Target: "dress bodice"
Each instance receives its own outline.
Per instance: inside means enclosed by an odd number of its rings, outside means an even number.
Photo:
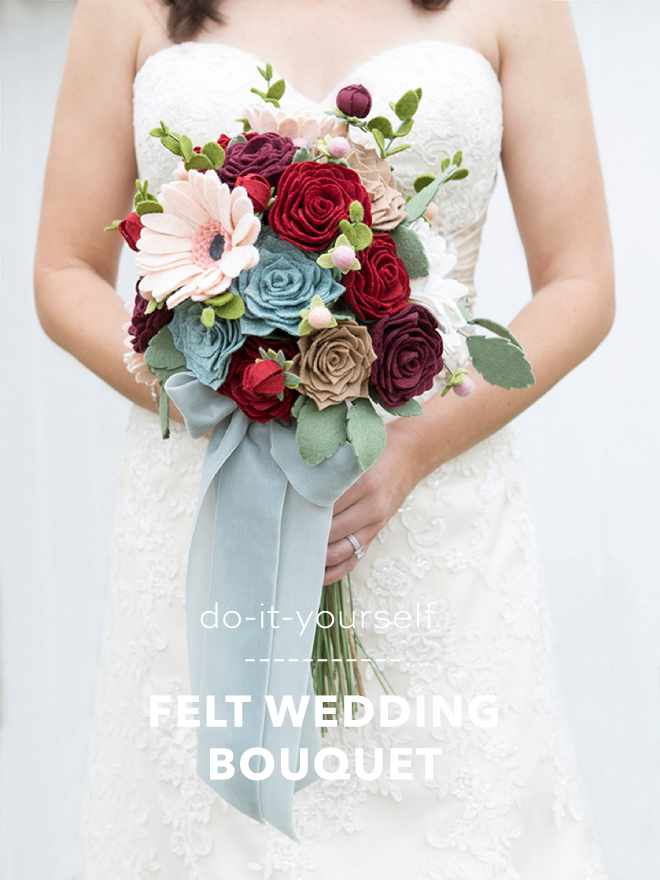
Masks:
[[[342,86],[359,81],[372,93],[374,114],[392,115],[387,102],[397,99],[405,90],[422,86],[423,96],[411,134],[406,139],[412,148],[390,158],[397,184],[405,194],[411,192],[413,181],[420,173],[439,173],[442,160],[462,149],[469,177],[443,185],[437,199],[439,211],[434,224],[458,258],[454,274],[474,294],[473,277],[487,205],[494,186],[501,145],[502,119],[501,89],[496,74],[486,58],[470,48],[433,40],[398,46],[376,54],[347,75],[321,102],[313,101],[289,83],[281,107],[289,112],[320,116],[335,105],[336,94]],[[139,174],[154,192],[172,177],[178,160],[148,133],[163,119],[172,130],[187,133],[196,144],[241,130],[237,118],[245,115],[246,107],[255,103],[250,88],[260,84],[256,66],[264,64],[256,55],[226,44],[189,42],[168,47],[147,58],[134,81],[134,128]]]

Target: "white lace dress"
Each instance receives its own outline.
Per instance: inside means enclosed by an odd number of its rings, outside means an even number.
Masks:
[[[185,638],[184,580],[186,552],[206,441],[193,441],[175,425],[169,442],[160,440],[157,417],[136,407],[130,419],[121,474],[113,584],[108,611],[94,738],[92,745],[78,880],[259,880],[395,880],[604,880],[570,746],[555,704],[549,670],[546,607],[521,460],[511,429],[506,429],[439,468],[417,486],[359,564],[353,578],[357,609],[393,615],[435,602],[434,614],[409,627],[374,628],[372,615],[366,615],[362,638],[386,671],[395,693],[412,701],[419,696],[461,697],[464,707],[479,694],[496,696],[499,720],[495,727],[479,727],[464,714],[461,725],[370,727],[331,732],[324,745],[341,745],[353,763],[354,749],[441,747],[432,779],[424,779],[423,765],[413,759],[412,780],[395,780],[387,772],[371,783],[352,773],[347,781],[318,781],[294,797],[294,817],[299,843],[228,808],[194,773],[195,733],[164,718],[157,729],[148,724],[150,694],[189,694]],[[485,210],[494,185],[501,140],[502,108],[499,82],[487,59],[470,49],[431,40],[382,52],[353,71],[319,106],[289,86],[284,105],[316,114],[331,106],[339,86],[361,81],[372,93],[376,111],[388,112],[387,101],[420,84],[425,91],[408,152],[392,157],[398,182],[408,191],[419,172],[437,171],[443,158],[463,148],[469,178],[443,187],[437,224],[458,257],[456,276],[471,288]],[[140,175],[155,191],[171,174],[176,160],[147,132],[161,120],[199,143],[234,130],[257,80],[255,55],[217,44],[185,43],[149,57],[134,85],[136,146]],[[379,697],[378,684],[369,681],[369,696]]]

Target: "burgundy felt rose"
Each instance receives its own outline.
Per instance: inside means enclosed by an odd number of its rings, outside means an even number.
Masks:
[[[129,246],[134,251],[138,252],[137,243],[143,227],[139,216],[134,212],[127,216],[124,220],[120,222],[117,228]]]
[[[138,291],[135,298],[133,314],[128,332],[132,339],[133,349],[139,353],[144,353],[150,341],[160,329],[171,321],[174,315],[173,311],[167,308],[157,308],[149,314],[145,313],[149,302]]]
[[[225,159],[221,168],[218,172],[222,180],[231,186],[235,185],[237,177],[246,175],[251,173],[261,175],[272,185],[276,184],[285,168],[290,165],[296,148],[291,139],[272,132],[261,134],[255,134],[244,142],[237,142],[226,148]]]
[[[361,266],[359,270],[349,272],[341,278],[346,290],[343,296],[359,318],[365,321],[377,320],[402,308],[410,298],[410,283],[403,261],[397,257],[394,242],[388,234],[375,234],[369,247],[359,252],[358,256]]]
[[[270,198],[271,190],[269,182],[262,175],[250,173],[236,178],[236,186],[240,186],[244,187],[252,203],[255,212],[264,211]]]
[[[359,84],[353,84],[345,87],[340,90],[337,96],[336,104],[338,109],[347,116],[351,116],[359,118],[364,118],[369,114],[372,104],[372,99],[368,90],[363,86]]]
[[[243,372],[242,385],[244,391],[266,395],[274,395],[285,392],[283,369],[274,361],[270,359],[264,359],[247,366]]]
[[[310,161],[291,164],[283,173],[280,179],[275,200],[268,214],[268,222],[276,235],[304,250],[321,251],[337,236],[339,220],[349,217],[349,207],[352,201],[359,201],[364,209],[364,223],[369,225],[371,221],[370,199],[357,173],[345,166],[334,164],[319,164]]]
[[[280,402],[276,395],[278,391],[272,391],[267,377],[263,376],[261,381],[255,381],[255,373],[249,368],[256,366],[265,371],[260,365],[254,362],[261,357],[259,348],[278,350],[283,350],[286,360],[291,360],[297,352],[297,345],[293,339],[279,340],[267,340],[251,336],[247,336],[242,347],[232,355],[227,376],[218,391],[234,400],[249,419],[262,423],[278,417],[288,422],[297,393],[288,388],[283,388],[283,398]],[[280,369],[273,361],[268,361],[275,366]]]
[[[432,387],[434,378],[443,368],[442,352],[443,346],[436,319],[422,306],[411,303],[395,313],[384,317],[368,328],[377,358],[371,368],[371,386],[381,401],[390,407],[397,407]]]

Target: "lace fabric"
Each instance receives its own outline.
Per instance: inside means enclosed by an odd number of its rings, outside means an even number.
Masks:
[[[130,418],[120,479],[113,584],[108,609],[78,880],[143,880],[155,876],[193,880],[331,880],[372,876],[384,880],[605,880],[574,757],[557,706],[549,664],[549,625],[523,470],[513,431],[507,428],[436,470],[418,485],[371,546],[352,576],[360,636],[386,673],[395,693],[411,701],[441,695],[450,707],[459,695],[464,709],[479,694],[495,697],[499,724],[482,728],[464,713],[460,725],[406,722],[402,725],[330,729],[324,744],[345,750],[351,771],[349,780],[321,780],[296,795],[294,809],[297,843],[229,808],[194,774],[195,733],[165,717],[158,728],[148,726],[151,694],[188,694],[184,594],[185,558],[206,441],[192,441],[176,424],[169,442],[161,442],[156,416],[135,407]],[[462,147],[470,177],[444,188],[437,225],[458,254],[457,276],[471,285],[481,229],[495,178],[501,139],[501,98],[498,80],[486,59],[469,49],[431,41],[378,54],[340,83],[360,81],[372,91],[376,111],[387,111],[387,99],[420,84],[425,95],[407,152],[392,158],[398,184],[409,188],[417,174],[438,169],[442,159]],[[254,81],[255,56],[223,45],[188,43],[167,49],[148,59],[135,81],[135,131],[140,174],[154,190],[170,176],[176,161],[146,134],[161,119],[199,142],[234,128]],[[419,758],[412,757],[412,779],[399,779],[388,769],[370,782],[354,773],[359,747],[370,757],[379,749],[442,748],[428,780]],[[325,110],[291,89],[286,96],[292,109]],[[381,691],[366,666],[368,696],[377,701]],[[411,621],[411,626],[378,626],[377,611],[391,620]]]

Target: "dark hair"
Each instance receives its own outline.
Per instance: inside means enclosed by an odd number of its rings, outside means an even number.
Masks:
[[[164,0],[165,5],[169,7],[168,31],[171,39],[175,42],[179,42],[189,39],[202,27],[208,19],[219,24],[223,23],[223,18],[218,8],[218,0]],[[413,5],[430,11],[444,9],[452,0],[412,0]]]

